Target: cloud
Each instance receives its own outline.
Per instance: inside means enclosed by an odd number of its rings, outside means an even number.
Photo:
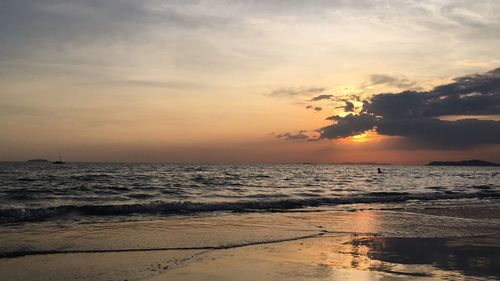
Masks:
[[[334,139],[339,138],[343,138],[360,134],[364,132],[372,129],[377,123],[377,119],[374,115],[364,114],[357,115],[349,114],[343,117],[337,115],[326,118],[336,122],[336,124],[329,126],[324,127],[320,129],[320,138]]]
[[[399,77],[381,74],[374,74],[370,76],[370,78],[372,85],[375,85],[384,84],[400,88],[409,88],[415,86],[416,82],[415,81],[411,81],[405,78],[401,78]]]
[[[350,114],[344,117],[334,116],[326,118],[336,123],[320,129],[320,138],[333,139],[353,136],[374,129],[381,135],[405,137],[411,145],[418,147],[446,149],[467,148],[484,144],[500,144],[500,121],[486,120],[480,120],[466,117],[473,115],[500,115],[500,68],[488,72],[456,78],[453,83],[439,86],[427,92],[406,91],[398,93],[388,93],[375,95],[371,99],[364,101],[363,109],[359,115]],[[447,115],[458,115],[463,116],[462,120],[449,121],[438,118]]]
[[[320,107],[316,106],[317,107],[309,105],[305,107],[307,108],[305,109],[311,109],[318,112],[322,110],[324,108]]]
[[[5,45],[0,55],[14,55],[21,51],[28,51],[31,45],[41,48],[48,46],[55,48],[61,48],[63,44],[74,42],[81,44],[90,44],[95,41],[101,40],[106,43],[115,40],[123,40],[133,34],[139,34],[146,31],[148,26],[155,25],[172,26],[186,28],[200,27],[209,23],[183,14],[173,9],[162,8],[150,2],[124,0],[120,1],[78,1],[74,0],[62,1],[49,1],[45,0],[35,1],[20,0],[12,1],[7,0],[0,3],[0,35],[4,38],[9,38],[3,42]]]
[[[354,110],[354,104],[351,102],[346,100],[345,102],[345,106],[343,108],[345,112],[353,112]]]
[[[332,98],[333,96],[334,95],[330,95],[322,94],[324,95],[320,95],[316,96],[309,100],[310,101],[315,101],[326,100],[324,99],[328,100]]]
[[[305,133],[305,131],[300,131],[296,134],[288,133],[279,134],[275,137],[287,140],[308,140],[309,138],[310,137],[303,133]]]
[[[325,88],[319,87],[305,87],[307,88],[299,87],[288,87],[284,88],[281,88],[275,89],[267,93],[265,93],[265,95],[273,97],[286,97],[305,96],[309,96],[313,95],[318,94],[326,90]]]
[[[343,102],[346,104],[343,106],[338,106],[334,108],[336,108],[343,109],[345,113],[346,112],[354,112],[355,107],[353,103],[353,102],[349,101],[351,100],[345,99],[341,99],[337,101],[339,102]],[[359,98],[355,99],[354,97],[353,100],[359,100]]]
[[[500,113],[500,68],[493,70],[480,75],[479,74],[456,78],[454,83],[439,86],[428,92],[405,91],[397,94],[382,94],[376,95],[363,105],[363,111],[371,114],[395,118],[428,117],[436,117],[446,115],[491,115]]]
[[[388,119],[384,119],[377,123],[377,132],[383,135],[407,137],[410,145],[421,148],[448,149],[460,149],[467,148],[484,144],[496,144],[500,143],[500,121],[470,119],[466,119],[454,121],[445,121],[434,118],[422,118],[420,119],[402,119],[398,120]]]
[[[135,87],[145,87],[160,88],[179,89],[192,88],[196,86],[200,86],[201,85],[194,82],[176,81],[147,80],[129,79],[127,80],[114,80],[100,81],[92,82],[92,84],[105,85],[121,85]],[[205,84],[204,87],[208,87]],[[91,83],[86,83],[89,84]]]

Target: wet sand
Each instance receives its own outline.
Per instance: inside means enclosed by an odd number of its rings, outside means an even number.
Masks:
[[[41,281],[60,280],[139,280],[163,273],[178,267],[188,260],[201,253],[203,251],[187,250],[180,251],[158,251],[128,252],[88,253],[58,254],[26,256],[17,258],[0,259],[0,272],[1,280],[37,280]]]
[[[406,206],[403,211],[397,206],[366,206],[357,211],[336,209],[324,210],[308,210],[296,212],[223,214],[205,217],[193,216],[160,219],[156,221],[136,221],[125,223],[102,222],[93,224],[49,225],[44,224],[29,230],[20,227],[0,230],[1,246],[3,256],[0,260],[0,275],[3,280],[500,280],[500,205],[494,201],[478,201],[465,204],[435,204],[431,207]]]
[[[273,280],[494,280],[500,277],[499,240],[496,236],[451,239],[443,238],[401,238],[362,236],[336,236],[326,235],[320,238],[315,238],[269,245],[261,245],[220,251],[197,257],[185,266],[146,280]]]

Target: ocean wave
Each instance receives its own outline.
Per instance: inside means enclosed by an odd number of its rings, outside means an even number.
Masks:
[[[226,211],[234,212],[286,210],[345,204],[376,203],[395,203],[416,200],[426,201],[435,200],[481,198],[500,198],[500,191],[486,190],[482,190],[474,193],[449,193],[441,192],[410,194],[406,193],[387,192],[371,193],[361,195],[337,197],[330,197],[295,199],[265,200],[252,200],[232,202],[197,202],[187,201],[165,202],[155,202],[143,204],[103,205],[66,205],[44,208],[10,208],[0,209],[0,223],[6,223],[26,221],[32,221],[63,217],[84,216],[112,216],[142,214],[178,214]]]
[[[82,174],[80,175],[76,175],[70,176],[70,179],[80,181],[93,181],[98,180],[109,179],[113,178],[111,175],[107,174]]]

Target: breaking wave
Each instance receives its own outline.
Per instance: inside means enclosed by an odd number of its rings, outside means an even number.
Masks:
[[[270,200],[251,200],[232,202],[197,202],[187,201],[165,202],[161,201],[143,204],[79,205],[65,205],[43,208],[10,208],[0,209],[0,223],[7,223],[27,221],[34,221],[55,218],[82,216],[117,216],[139,214],[149,215],[158,214],[182,214],[225,211],[231,212],[275,211],[347,204],[372,203],[396,203],[411,200],[427,201],[432,200],[483,198],[500,198],[500,191],[482,190],[477,192],[469,193],[438,192],[414,194],[391,192],[375,192],[366,194],[340,197],[331,197]]]

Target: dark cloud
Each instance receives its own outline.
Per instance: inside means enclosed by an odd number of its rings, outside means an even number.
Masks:
[[[384,84],[397,87],[400,88],[409,88],[415,86],[416,82],[408,80],[408,79],[399,77],[381,74],[372,74],[370,78],[372,85]]]
[[[305,107],[307,108],[305,109],[311,109],[318,112],[322,110],[324,108],[320,107],[316,106],[317,107],[309,105]]]
[[[319,87],[309,87],[305,88],[299,87],[288,87],[286,88],[281,88],[275,89],[265,94],[265,95],[273,97],[284,97],[305,96],[309,96],[313,95],[318,94],[326,90],[325,88]]]
[[[349,114],[343,117],[339,116],[331,116],[326,119],[334,121],[337,123],[334,125],[324,127],[320,129],[320,138],[334,139],[339,138],[343,138],[360,134],[364,132],[372,129],[377,123],[377,119],[374,115],[364,114],[357,115]]]
[[[484,144],[496,144],[500,143],[500,121],[470,119],[466,119],[454,121],[444,121],[436,118],[406,119],[388,119],[384,118],[377,123],[377,133],[384,135],[406,137],[412,146],[425,148],[446,149],[455,149],[466,148]]]
[[[355,105],[351,102],[346,100],[345,102],[345,106],[343,108],[345,112],[353,112],[355,107],[353,106]]]
[[[369,101],[364,103],[363,110],[364,112],[380,116],[395,118],[430,117],[437,117],[445,115],[491,115],[500,113],[500,67],[484,74],[478,75],[473,75],[457,78],[454,83],[439,86],[428,92],[423,92],[407,91],[396,94],[382,94],[376,95]]]
[[[353,103],[350,100],[344,99],[337,101],[339,102],[343,102],[346,104],[343,106],[338,106],[334,108],[336,108],[343,109],[345,113],[346,112],[354,112],[355,107]]]
[[[287,140],[308,140],[309,138],[310,137],[303,133],[305,133],[305,131],[301,131],[296,134],[288,133],[279,134],[275,137]]]
[[[351,99],[359,102],[360,100],[361,102],[361,97],[359,96],[353,95],[355,96],[351,96]]]
[[[310,101],[315,101],[326,100],[324,99],[328,100],[332,98],[333,96],[334,95],[330,95],[322,94],[324,95],[320,95],[316,96],[309,100]]]
[[[500,144],[500,121],[466,118],[470,115],[500,115],[500,68],[485,73],[456,78],[453,83],[436,87],[432,90],[427,92],[406,91],[393,94],[389,93],[375,95],[370,99],[364,101],[363,109],[359,115],[350,114],[344,117],[336,116],[328,117],[336,123],[320,129],[320,138],[334,139],[352,136],[373,129],[382,135],[405,137],[409,143],[415,146],[430,148],[465,148],[485,144]],[[463,120],[450,121],[440,120],[439,116],[456,115],[464,116]]]

